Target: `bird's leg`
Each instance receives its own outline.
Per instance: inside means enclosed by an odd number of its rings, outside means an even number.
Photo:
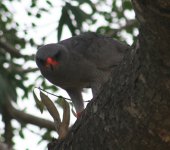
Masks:
[[[82,90],[83,89],[72,88],[68,88],[70,89],[66,89],[66,90],[70,97],[76,110],[77,117],[78,119],[81,115],[81,113],[84,109],[84,105],[81,92]]]

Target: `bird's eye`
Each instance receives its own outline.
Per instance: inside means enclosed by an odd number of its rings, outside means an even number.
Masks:
[[[39,63],[44,64],[46,62],[44,60],[40,58],[36,58]]]
[[[61,53],[59,50],[54,56],[53,58],[57,61],[60,59]]]

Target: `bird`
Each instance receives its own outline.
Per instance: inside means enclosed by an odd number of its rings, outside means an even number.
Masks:
[[[110,37],[109,37],[92,32],[86,32],[79,35],[60,41],[57,43],[52,43],[39,47],[35,57],[36,63],[42,75],[49,81],[53,84],[63,89],[67,92],[71,99],[75,108],[78,117],[84,109],[84,105],[82,95],[82,90],[85,88],[91,88],[92,90],[93,98],[96,97],[104,83],[108,80],[111,73],[114,68],[120,64],[123,59],[126,52],[129,48],[129,45],[123,43]]]

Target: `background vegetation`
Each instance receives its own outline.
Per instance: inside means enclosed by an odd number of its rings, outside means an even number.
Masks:
[[[51,140],[51,131],[54,131],[50,121],[40,119],[28,113],[26,106],[23,111],[18,105],[19,101],[31,101],[30,97],[37,82],[45,90],[56,92],[57,90],[55,87],[48,84],[46,82],[37,72],[37,68],[35,67],[34,60],[35,49],[41,45],[46,44],[51,33],[56,35],[56,42],[61,39],[67,29],[73,36],[82,33],[80,32],[92,31],[107,35],[130,44],[135,40],[138,32],[136,23],[130,0],[111,0],[113,1],[97,0],[93,1],[87,0],[83,0],[61,1],[59,6],[56,2],[48,0],[41,1],[29,0],[26,4],[24,0],[2,0],[0,3],[0,111],[4,128],[0,130],[1,138],[0,136],[0,141],[5,143],[10,146],[16,144],[12,137],[19,136],[24,139],[24,134],[23,129],[27,128],[27,124],[32,124],[41,128],[47,128],[43,135],[40,133],[41,140],[36,142],[47,140]],[[15,19],[15,12],[16,14],[15,6],[22,7],[30,21],[25,20],[26,24],[23,24],[24,20],[19,21]],[[47,31],[47,35],[41,35],[39,39],[31,36],[34,31],[42,27]],[[11,121],[16,120],[20,125],[19,129],[15,127]],[[54,22],[48,22],[48,15],[54,16]],[[39,24],[43,18],[46,18],[46,22]],[[49,28],[52,23],[54,25]],[[56,11],[56,14],[52,13]]]

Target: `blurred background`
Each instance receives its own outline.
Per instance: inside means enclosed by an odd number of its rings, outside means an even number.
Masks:
[[[1,0],[0,3],[0,121],[0,144],[5,143],[10,147],[17,150],[28,150],[35,149],[40,150],[47,149],[46,145],[53,137],[57,138],[57,134],[52,126],[52,119],[48,112],[45,110],[41,113],[35,102],[33,95],[34,90],[39,99],[39,90],[34,87],[40,87],[45,90],[54,94],[68,97],[68,95],[62,90],[52,85],[46,80],[41,75],[37,68],[34,60],[34,56],[39,46],[49,43],[56,43],[59,41],[84,32],[91,31],[106,35],[117,39],[130,45],[134,43],[138,34],[137,24],[130,0],[54,0],[26,0]],[[62,116],[62,108],[59,104],[57,97],[48,95],[52,99]],[[84,99],[90,99],[91,95],[89,91],[84,94]],[[72,114],[71,121],[72,125],[76,119]],[[72,108],[71,103],[70,106]]]

